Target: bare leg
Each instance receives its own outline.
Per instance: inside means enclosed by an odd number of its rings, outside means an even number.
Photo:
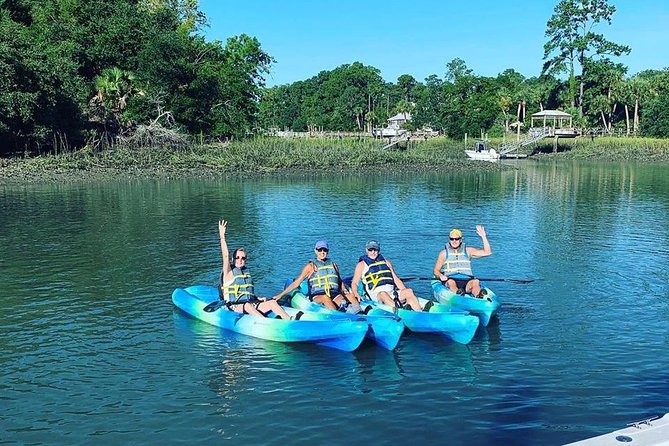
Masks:
[[[387,292],[383,291],[382,291],[377,294],[376,300],[379,302],[392,307],[395,308],[395,304],[394,300]]]
[[[313,301],[317,303],[321,304],[328,308],[333,310],[337,310],[337,307],[333,301],[329,296],[325,295],[320,295],[318,296],[313,298]]]
[[[406,288],[399,291],[400,301],[407,302],[411,307],[415,311],[423,311],[418,300],[411,288]]]
[[[466,292],[471,294],[475,297],[477,297],[481,291],[480,282],[478,279],[472,279],[466,283]]]
[[[290,317],[281,306],[280,306],[276,300],[271,299],[261,303],[258,307],[258,311],[263,312],[271,311],[280,316],[282,318],[280,319],[289,320]]]
[[[446,280],[446,284],[450,290],[451,291],[454,293],[456,293],[458,288],[456,283],[455,280],[451,279]]]

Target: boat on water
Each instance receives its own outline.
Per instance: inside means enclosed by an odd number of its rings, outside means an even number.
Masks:
[[[366,337],[385,349],[391,350],[395,349],[404,330],[405,326],[401,318],[390,312],[368,305],[361,305],[362,313],[357,315],[347,313],[329,309],[327,307],[311,301],[305,296],[301,290],[296,290],[290,296],[291,307],[312,312],[317,312],[331,315],[335,317],[347,319],[359,319],[361,316],[368,324],[368,328]]]
[[[628,424],[628,427],[605,434],[565,445],[566,446],[592,446],[623,445],[628,444],[640,446],[669,446],[669,412],[662,417],[657,417],[633,423]]]
[[[473,150],[465,150],[465,154],[471,159],[476,160],[489,161],[494,162],[499,160],[502,156],[495,149],[489,148],[488,149],[485,141],[480,140],[475,142],[475,146]]]
[[[178,288],[172,293],[172,300],[175,306],[184,312],[200,320],[215,326],[238,333],[262,339],[283,342],[307,342],[344,351],[353,351],[361,344],[368,329],[368,323],[361,318],[349,319],[334,318],[326,314],[318,313],[304,312],[291,308],[284,308],[293,319],[289,320],[277,319],[272,312],[265,317],[238,313],[230,310],[224,305],[217,305],[220,301],[218,289],[212,286],[199,285],[188,287],[184,289]]]
[[[482,326],[488,326],[492,317],[497,313],[501,305],[501,301],[491,289],[482,285],[482,289],[485,289],[487,293],[484,298],[477,298],[469,294],[459,295],[452,291],[439,280],[434,280],[431,282],[434,298],[440,303],[451,306],[458,309],[464,310],[478,317]]]

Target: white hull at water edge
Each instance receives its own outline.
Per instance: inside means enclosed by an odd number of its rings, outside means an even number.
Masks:
[[[566,446],[605,446],[610,445],[655,446],[669,446],[669,412],[661,418],[651,419],[630,424],[629,427],[599,436],[565,445]]]
[[[465,154],[471,159],[475,160],[492,161],[496,161],[500,159],[500,154],[493,149],[480,151],[470,150],[465,150]]]

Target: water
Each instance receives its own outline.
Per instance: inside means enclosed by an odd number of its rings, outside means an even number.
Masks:
[[[227,440],[237,444],[367,444],[371,442],[439,444],[561,444],[623,427],[626,423],[669,412],[669,247],[669,183],[666,166],[627,166],[619,164],[540,164],[527,162],[517,171],[476,174],[384,175],[303,179],[130,181],[0,188],[0,408],[0,444],[148,444],[186,442],[203,445]],[[216,222],[222,216],[227,219],[230,246],[246,245],[260,295],[276,294],[285,278],[296,274],[312,253],[313,242],[323,237],[330,242],[332,257],[350,274],[369,237],[377,238],[401,276],[428,276],[452,226],[461,227],[469,245],[481,246],[473,227],[486,225],[494,255],[473,262],[479,276],[538,279],[531,284],[489,283],[505,302],[498,321],[479,331],[470,345],[451,344],[437,336],[405,334],[394,353],[366,344],[352,354],[306,345],[286,345],[231,334],[189,318],[173,308],[169,296],[175,287],[215,282],[221,269]],[[410,282],[418,294],[427,295],[429,283]]]

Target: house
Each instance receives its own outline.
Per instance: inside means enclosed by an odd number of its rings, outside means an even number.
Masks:
[[[387,127],[383,128],[377,128],[373,129],[373,135],[377,137],[393,137],[401,135],[408,130],[402,129],[402,125],[407,122],[411,121],[411,114],[407,112],[408,113],[399,113],[387,119]]]

